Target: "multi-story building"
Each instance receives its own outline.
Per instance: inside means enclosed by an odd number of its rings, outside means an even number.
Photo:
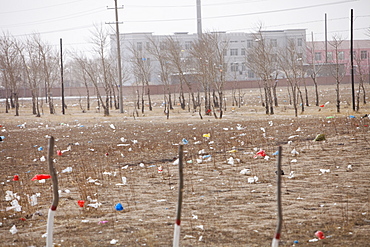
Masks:
[[[329,41],[326,43],[322,41],[307,42],[307,57],[308,63],[313,63],[318,64],[324,66],[330,67],[329,65],[337,63],[342,65],[346,75],[351,75],[351,65],[350,40],[338,40],[336,41]],[[357,74],[370,74],[370,40],[353,40],[354,66],[355,68],[354,73]],[[323,76],[328,76],[329,74],[322,73]],[[328,53],[325,55],[326,51]]]
[[[231,81],[237,81],[254,80],[258,79],[255,74],[246,64],[246,56],[249,49],[253,49],[255,41],[257,42],[255,33],[234,32],[230,33],[224,32],[217,32],[222,40],[227,40],[228,44],[227,48],[224,53],[225,62],[226,80]],[[127,72],[132,68],[133,48],[143,52],[145,61],[150,61],[152,69],[149,80],[151,84],[161,84],[159,65],[158,61],[145,50],[149,43],[149,39],[154,38],[159,41],[164,40],[169,36],[165,35],[154,35],[151,33],[122,33],[120,39],[123,67]],[[284,47],[288,44],[288,40],[293,40],[296,47],[297,54],[305,61],[306,53],[306,29],[292,29],[288,30],[262,31],[263,39],[278,53],[279,48]],[[192,43],[198,38],[198,34],[190,34],[182,32],[169,35],[180,44],[181,48],[184,52],[188,51],[191,47]],[[116,54],[117,49],[116,44],[116,36],[111,34],[111,50],[112,54]],[[125,84],[129,85],[135,82],[135,79],[131,72]]]

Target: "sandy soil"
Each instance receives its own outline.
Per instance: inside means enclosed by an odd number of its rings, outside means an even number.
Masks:
[[[60,199],[55,218],[54,241],[57,246],[112,246],[111,241],[117,240],[116,246],[172,246],[178,188],[178,166],[174,162],[178,156],[178,145],[184,137],[188,142],[184,147],[184,192],[181,229],[181,246],[270,246],[276,227],[276,151],[280,145],[283,149],[282,168],[284,172],[282,186],[283,222],[281,246],[370,246],[370,171],[369,118],[360,118],[363,114],[369,112],[369,106],[363,106],[360,113],[353,113],[348,105],[343,103],[341,114],[336,114],[334,104],[330,103],[322,108],[310,106],[298,118],[294,117],[292,107],[287,104],[287,96],[282,88],[280,106],[276,108],[276,115],[267,116],[259,103],[258,90],[246,91],[246,106],[232,108],[229,103],[223,119],[216,119],[207,115],[202,121],[198,115],[174,108],[168,120],[164,115],[158,96],[153,112],[148,111],[134,119],[132,115],[132,105],[126,103],[127,114],[120,114],[115,109],[109,118],[95,112],[81,113],[77,100],[69,100],[66,115],[49,115],[45,107],[41,119],[31,115],[28,101],[22,102],[21,116],[15,118],[14,112],[4,113],[4,105],[0,104],[0,136],[6,137],[0,144],[0,211],[1,221],[0,232],[1,246],[45,246],[46,239],[42,237],[46,230],[47,215],[52,199],[52,188],[50,178],[43,183],[30,180],[37,174],[49,174],[47,162],[39,160],[43,156],[47,156],[47,136],[53,136],[56,140],[54,150],[55,166],[58,172]],[[321,91],[322,102],[333,102],[334,89]],[[8,209],[17,197],[22,210]],[[259,149],[264,149],[269,158],[254,157]],[[325,134],[327,140],[317,142],[313,141],[317,134]],[[314,233],[319,230],[325,234],[326,239],[318,240]],[[29,197],[37,197],[37,205],[31,205]],[[121,212],[115,209],[116,203],[121,203],[124,208]],[[84,207],[78,207],[77,200],[85,200]],[[14,192],[16,196],[6,198],[8,191]],[[14,234],[9,231],[14,226],[19,231]],[[344,92],[343,97],[349,101],[349,94]],[[13,181],[14,174],[19,176],[19,181]],[[241,174],[242,169],[248,169],[248,174]],[[158,167],[163,167],[163,173],[158,173]],[[126,184],[122,185],[122,177],[126,177]],[[56,150],[60,150],[64,153],[59,157]],[[90,206],[97,203],[99,208]],[[209,133],[211,137],[202,137]]]

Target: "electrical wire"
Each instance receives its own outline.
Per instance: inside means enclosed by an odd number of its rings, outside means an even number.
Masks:
[[[83,1],[85,0],[78,0],[76,1],[66,2],[59,4],[52,5],[36,8],[20,10],[10,11],[4,12],[0,12],[0,15],[5,14],[10,14],[22,12],[28,12],[30,11],[44,9],[51,8],[63,5],[70,4]]]

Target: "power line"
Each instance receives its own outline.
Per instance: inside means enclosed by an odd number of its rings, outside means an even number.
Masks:
[[[46,6],[42,7],[29,9],[19,10],[3,12],[0,12],[0,16],[2,14],[9,14],[22,12],[26,12],[36,10],[51,8],[63,5],[79,2],[83,1],[85,0],[78,0],[76,1],[66,2],[64,3],[53,5]]]
[[[318,7],[327,6],[351,2],[358,1],[360,0],[342,0],[344,1],[340,1],[329,3],[325,3],[307,6],[290,8],[281,9],[277,10],[273,10],[256,12],[239,14],[227,15],[220,16],[207,17],[201,18],[204,19],[214,19],[225,18],[236,17],[247,16],[265,14],[290,11],[299,10]],[[167,19],[147,20],[128,21],[124,21],[127,23],[134,23],[153,22],[165,22],[172,21],[170,22],[177,21],[187,21],[194,20],[194,18],[182,18],[180,19]]]
[[[101,8],[97,8],[89,10],[80,12],[79,12],[72,14],[54,18],[41,20],[32,22],[20,23],[8,25],[0,25],[0,27],[4,28],[15,27],[25,26],[38,24],[42,24],[51,22],[64,20],[76,18],[83,16],[89,15],[101,12],[103,12],[103,9]]]

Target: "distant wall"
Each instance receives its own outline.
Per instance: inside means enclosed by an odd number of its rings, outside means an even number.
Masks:
[[[240,89],[247,88],[259,88],[258,81],[230,81],[225,83],[224,90]],[[86,96],[87,92],[86,88],[82,87],[66,87],[65,90],[65,96],[73,96],[77,97],[82,96]],[[137,86],[123,86],[123,93],[124,97],[130,97],[136,94],[137,89],[140,93],[143,87]],[[335,77],[318,77],[318,86],[331,85],[335,84]],[[165,92],[163,85],[150,85],[149,87],[151,95],[162,94]],[[29,89],[19,89],[19,97],[31,97],[31,93]],[[51,91],[53,97],[61,97],[61,88],[53,88]],[[180,85],[176,84],[177,85],[170,85],[170,89],[172,93],[178,93]],[[202,91],[201,85],[197,84],[192,84],[193,92]],[[278,79],[278,86],[287,86],[287,79]],[[345,76],[342,81],[343,84],[351,83],[351,76]],[[90,95],[92,96],[96,95],[96,90],[94,87],[90,87],[89,90]],[[313,82],[311,78],[305,78],[306,84],[308,86],[312,86]],[[4,89],[0,89],[0,98],[5,98],[6,93]],[[100,93],[103,97],[105,95],[104,88],[99,88]],[[40,97],[45,96],[45,92],[43,88],[41,88]],[[184,92],[188,92],[188,87],[184,84]],[[366,76],[365,83],[370,83],[368,76]],[[355,75],[355,82],[358,83],[358,79]]]

